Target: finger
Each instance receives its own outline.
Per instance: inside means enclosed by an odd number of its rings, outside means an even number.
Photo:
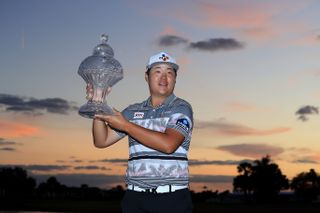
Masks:
[[[101,114],[95,114],[94,117],[95,118],[102,120],[106,120],[107,119],[106,116],[105,116]]]
[[[107,95],[111,92],[112,88],[113,87],[108,87],[106,92],[106,96]]]
[[[120,113],[117,109],[113,108],[113,113],[115,114],[119,114]]]

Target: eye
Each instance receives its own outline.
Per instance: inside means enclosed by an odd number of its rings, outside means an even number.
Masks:
[[[168,75],[173,76],[174,75],[174,71],[172,70],[168,70],[167,73]]]

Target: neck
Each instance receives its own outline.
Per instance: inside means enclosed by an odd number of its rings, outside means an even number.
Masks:
[[[164,103],[164,102],[167,97],[161,96],[151,96],[151,103],[153,107],[156,107]]]

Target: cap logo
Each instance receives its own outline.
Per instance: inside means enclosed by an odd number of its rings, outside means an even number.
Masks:
[[[164,54],[163,53],[161,57],[158,58],[161,59],[163,61],[165,61],[169,60],[169,57]]]

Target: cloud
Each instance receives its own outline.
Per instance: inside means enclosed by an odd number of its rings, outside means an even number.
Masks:
[[[14,146],[19,145],[21,144],[11,141],[7,141],[3,138],[0,138],[0,151],[7,151],[12,152],[16,151],[16,149],[10,146]],[[5,147],[2,147],[3,146]]]
[[[258,158],[262,158],[260,157],[268,155],[272,156],[276,156],[284,152],[284,149],[280,147],[263,144],[235,144],[233,145],[228,145],[216,147],[216,149],[228,152],[238,156],[247,157]]]
[[[238,161],[232,160],[223,160],[225,161],[217,160],[208,161],[206,160],[200,160],[192,159],[194,160],[189,160],[189,166],[195,166],[212,165],[238,165],[243,162],[252,162],[252,160],[245,159],[245,160]]]
[[[212,39],[204,40],[205,41],[192,42],[190,43],[189,48],[194,49],[206,51],[210,51],[227,50],[233,50],[242,49],[244,46],[244,44],[232,38],[210,38]]]
[[[190,182],[193,183],[224,183],[228,183],[233,181],[234,176],[222,175],[191,175],[190,178]]]
[[[7,145],[21,145],[19,143],[11,141],[7,141],[3,138],[0,138],[0,146]]]
[[[218,121],[216,122],[200,121],[196,121],[195,124],[195,128],[200,129],[206,129],[212,131],[212,133],[219,135],[226,136],[264,136],[282,133],[287,132],[291,130],[291,128],[285,127],[281,127],[263,130],[261,130],[243,125],[239,124],[235,124]]]
[[[92,166],[88,165],[90,166],[77,166],[73,168],[76,170],[101,170],[105,171],[108,170],[112,170],[109,168],[107,169],[106,167]]]
[[[63,171],[67,170],[72,166],[64,165],[16,165],[32,172],[39,171],[37,172],[42,171],[40,172],[45,171]]]
[[[128,162],[128,159],[120,159],[116,158],[114,159],[106,159],[98,160],[90,161],[90,163],[100,162],[107,163],[117,164],[121,166],[127,166]]]
[[[210,27],[215,27],[237,29],[244,27],[251,27],[249,28],[270,26],[272,20],[271,19],[274,11],[269,7],[265,4],[244,2],[242,1],[238,3],[233,1],[198,1],[200,2],[195,2],[189,7],[187,13],[186,11],[173,13],[173,17],[174,16],[179,20],[190,25],[209,28]]]
[[[197,41],[193,42],[189,42],[188,39],[182,37],[177,35],[162,35],[158,40],[158,45],[161,46],[165,47],[174,46],[181,44],[185,44],[188,49],[190,50],[191,49],[203,51],[212,51],[210,52],[221,50],[235,50],[239,49],[244,48],[244,43],[240,42],[233,38],[211,38],[207,40]]]
[[[163,46],[165,47],[172,46],[180,44],[184,44],[188,42],[188,40],[182,37],[174,35],[164,35],[160,37],[158,43],[159,46]]]
[[[163,31],[162,29],[161,35],[165,36],[166,35],[176,35],[180,34],[173,26],[169,25],[165,25]]]
[[[277,1],[276,3],[273,1],[250,1],[244,0],[232,1],[227,0],[223,1],[193,1],[184,4],[184,9],[180,10],[176,8],[172,8],[171,14],[173,19],[180,21],[186,25],[199,28],[220,29],[232,30],[234,32],[238,32],[255,39],[264,40],[282,36],[279,34],[288,34],[288,22],[283,18],[283,14],[286,14],[286,17],[291,17],[295,18],[295,15],[302,11],[307,7],[310,7],[310,2],[312,5],[312,1],[296,1],[292,2],[284,1]],[[158,12],[157,14],[162,15],[163,13]],[[294,24],[297,25],[301,23],[299,22]]]
[[[12,152],[16,151],[16,149],[11,147],[2,147],[4,148],[0,148],[0,151],[7,151]]]
[[[245,28],[239,31],[240,33],[241,34],[250,38],[250,39],[254,39],[260,41],[265,41],[270,39],[274,37],[279,34],[274,28],[276,27],[270,28],[272,27],[254,27],[252,28]]]
[[[305,105],[307,106],[304,106],[297,110],[295,114],[297,115],[299,120],[303,121],[307,121],[308,119],[307,115],[319,114],[319,108],[314,106],[309,105]]]
[[[60,98],[47,98],[45,99],[27,98],[14,95],[4,94],[0,94],[0,106],[4,104],[6,111],[20,112],[28,114],[36,115],[40,115],[44,113],[41,112],[44,111],[51,113],[62,114],[66,114],[71,111],[74,111],[78,109],[78,107],[74,105],[74,103],[68,101]]]
[[[303,158],[301,159],[300,159],[292,161],[292,163],[305,164],[319,164],[319,162],[315,160],[307,158]]]
[[[287,149],[286,147],[285,153],[281,154],[281,160],[286,161],[290,163],[299,164],[319,164],[320,162],[320,152],[316,149],[313,147],[288,147]]]
[[[117,159],[107,159],[101,160],[101,162],[105,162],[116,163],[127,163],[128,161],[128,159],[119,159],[115,158]]]
[[[52,171],[56,172],[60,172],[72,170],[72,169],[77,170],[100,170],[105,171],[112,170],[105,167],[101,167],[92,165],[84,166],[79,166],[61,165],[0,165],[0,167],[10,167],[14,166],[23,168],[31,172],[32,173],[37,172],[35,173],[39,172],[43,173],[44,172],[52,172]],[[6,150],[9,151],[11,150]],[[0,149],[1,151],[1,147]]]
[[[18,137],[31,136],[37,134],[39,131],[39,129],[30,125],[18,123],[14,123],[10,121],[4,120],[0,120],[0,135],[3,137]]]

